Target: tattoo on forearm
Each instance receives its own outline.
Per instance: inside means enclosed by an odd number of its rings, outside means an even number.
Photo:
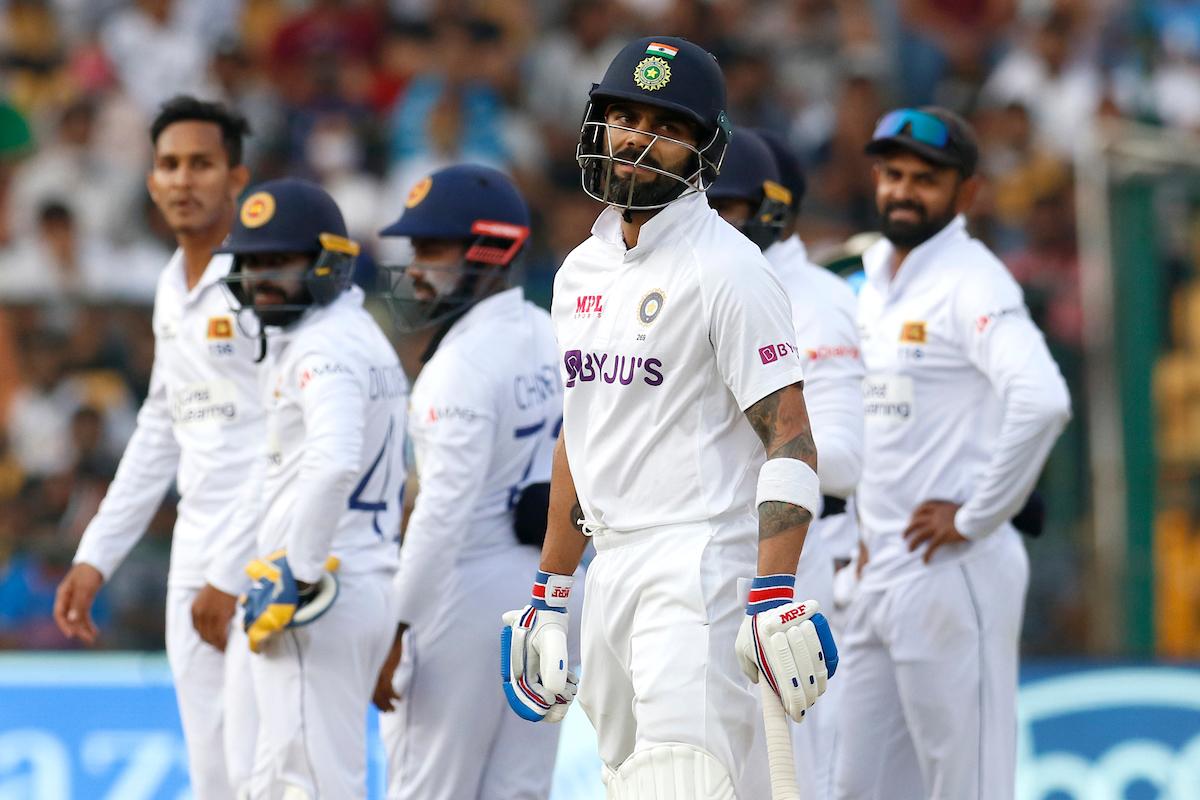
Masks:
[[[769,458],[793,458],[803,461],[815,470],[817,466],[817,453],[803,399],[802,388],[798,385],[783,388],[762,399],[746,411],[747,418],[763,443]],[[795,528],[808,525],[813,517],[809,509],[778,501],[770,501],[759,505],[760,540],[774,537]]]
[[[779,393],[775,392],[760,400],[745,411],[749,422],[770,454],[770,445],[774,436],[780,401]]]
[[[778,501],[769,501],[761,504],[758,509],[759,513],[759,540],[772,538],[795,528],[808,525],[812,519],[812,513],[803,507]]]
[[[760,400],[745,412],[750,423],[763,443],[769,458],[796,458],[804,461],[815,469],[817,454],[800,384],[785,387]]]

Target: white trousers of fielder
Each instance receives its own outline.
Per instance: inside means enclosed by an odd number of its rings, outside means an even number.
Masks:
[[[249,656],[259,716],[259,727],[249,794],[250,800],[277,800],[294,796],[323,800],[352,800],[366,798],[366,714],[375,683],[395,631],[390,572],[383,571],[348,575],[339,573],[339,596],[327,612],[309,625],[284,630],[265,645],[262,652]]]
[[[631,533],[597,532],[594,538],[597,555],[588,568],[581,626],[582,666],[578,699],[597,731],[599,754],[607,769],[615,771],[634,753],[665,743],[680,743],[700,748],[715,757],[729,773],[739,800],[760,800],[769,796],[769,778],[758,693],[742,672],[733,647],[745,612],[745,600],[756,568],[757,520],[751,515],[692,525],[668,526]]]
[[[531,577],[536,573],[540,556],[536,548],[514,544],[512,548],[468,558],[456,565],[454,577],[446,589],[438,619],[423,630],[409,630],[405,636],[403,655],[392,684],[401,697],[393,712],[380,714],[380,732],[388,757],[388,800],[544,800],[549,796],[561,725],[525,721],[510,710],[498,679],[500,615],[528,602]],[[582,592],[575,592],[570,607],[577,621]],[[571,647],[572,658],[577,658],[578,646]]]
[[[194,800],[228,800],[248,777],[252,765],[257,717],[249,670],[249,651],[239,612],[234,617],[225,654],[204,642],[193,627],[191,608],[199,589],[172,587],[168,590],[166,614],[166,650],[173,678],[188,757],[190,781]]]
[[[808,711],[802,723],[790,723],[794,757],[801,800],[831,800],[833,788],[833,764],[837,739],[838,706],[844,682],[843,667],[840,663],[836,673],[828,682],[826,691]],[[795,593],[798,600],[815,599],[832,626],[835,618],[833,599],[833,563],[825,541],[814,528],[822,522],[818,520],[810,527],[798,566]],[[838,627],[831,627],[834,639],[840,650],[843,633]]]
[[[835,778],[837,800],[1013,800],[1015,787],[1018,644],[1029,573],[1028,559],[1018,535],[1008,526],[990,535],[1004,537],[986,556],[942,565],[916,577],[878,589],[859,592],[849,606],[847,629],[839,641],[841,661],[838,674],[843,681]]]

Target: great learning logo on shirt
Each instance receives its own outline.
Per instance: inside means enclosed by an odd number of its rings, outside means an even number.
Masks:
[[[630,385],[639,377],[647,386],[659,386],[664,382],[663,363],[660,359],[653,357],[646,358],[620,354],[587,352],[576,349],[564,352],[564,364],[567,375],[565,386],[570,388],[575,386],[577,382],[589,382],[599,380],[608,384]]]

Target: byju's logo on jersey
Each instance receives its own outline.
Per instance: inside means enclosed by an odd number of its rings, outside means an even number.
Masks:
[[[631,385],[639,376],[647,386],[658,386],[663,383],[662,360],[653,357],[647,358],[607,353],[585,353],[580,350],[568,350],[564,355],[564,364],[567,375],[565,386],[569,388],[574,387],[577,382],[589,382],[597,380],[610,384]]]
[[[581,295],[576,298],[576,308],[574,316],[578,319],[593,318],[599,318],[603,312],[603,296],[599,294],[593,295]]]
[[[767,365],[798,351],[795,345],[791,343],[784,342],[763,346],[758,349],[758,353],[762,364]]]

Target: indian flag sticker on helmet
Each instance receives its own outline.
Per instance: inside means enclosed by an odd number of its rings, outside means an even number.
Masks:
[[[672,60],[678,52],[678,48],[670,45],[656,42],[652,42],[647,47],[646,54],[651,55],[660,55],[668,60]]]
[[[644,91],[656,91],[669,83],[671,76],[670,64],[662,58],[655,56],[651,56],[642,60],[635,68],[633,75],[636,85]]]
[[[247,228],[258,228],[270,221],[275,212],[276,204],[274,198],[269,192],[259,191],[247,198],[243,204],[240,213],[240,222]]]

